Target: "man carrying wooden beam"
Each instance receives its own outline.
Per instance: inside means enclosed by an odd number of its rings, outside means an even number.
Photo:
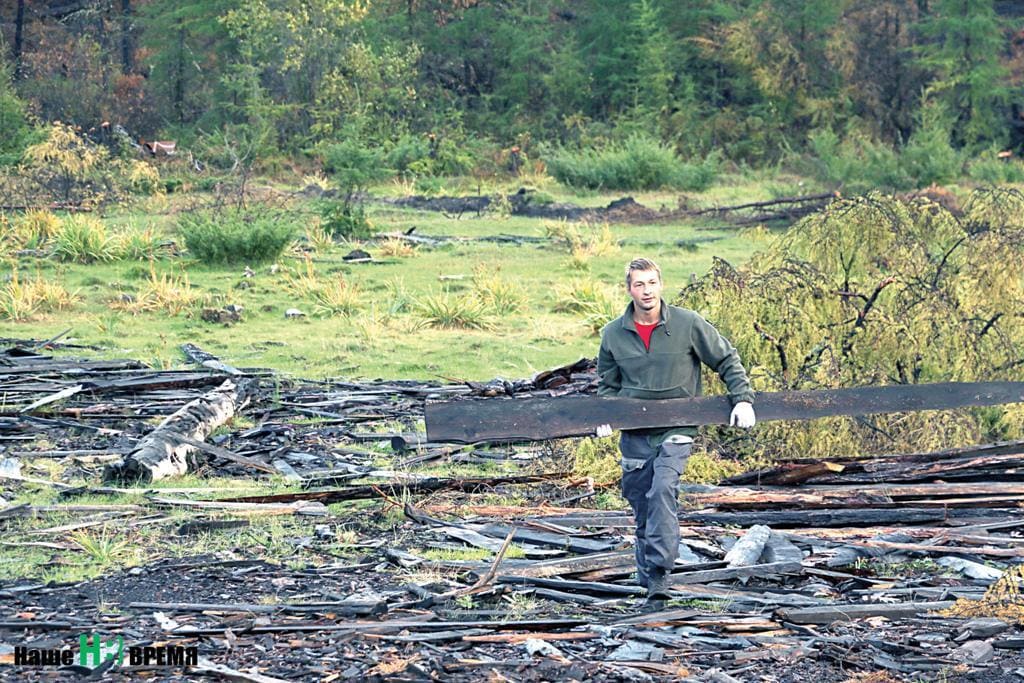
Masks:
[[[599,395],[651,399],[687,398],[701,395],[701,362],[715,370],[726,384],[732,409],[730,425],[748,429],[754,426],[753,393],[736,349],[708,322],[694,311],[666,304],[661,297],[663,287],[660,268],[650,259],[636,258],[626,266],[625,279],[631,300],[622,316],[603,327],[598,358]],[[667,598],[668,576],[678,555],[679,536],[678,507],[679,479],[690,455],[696,426],[680,426],[668,428],[622,430],[620,437],[623,494],[633,510],[636,523],[636,557],[638,582],[647,588],[649,602]],[[600,425],[597,436],[611,436],[610,425]]]

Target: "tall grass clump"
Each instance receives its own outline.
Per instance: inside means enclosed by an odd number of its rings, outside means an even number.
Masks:
[[[120,257],[118,241],[100,220],[91,216],[77,215],[66,218],[55,235],[53,251],[54,256],[60,260],[86,264],[113,261]]]
[[[312,260],[307,258],[302,272],[288,278],[288,287],[298,298],[312,302],[315,310],[319,315],[326,316],[344,315],[349,316],[357,312],[362,302],[363,295],[357,283],[350,282],[340,275],[333,278],[322,279],[317,275]]]
[[[515,313],[521,310],[526,300],[526,295],[520,286],[513,281],[503,278],[495,272],[481,265],[474,269],[473,284],[482,301],[492,313],[503,316]]]
[[[115,303],[113,307],[129,311],[133,314],[159,312],[174,316],[183,313],[200,301],[200,297],[192,288],[187,275],[178,276],[166,273],[159,273],[151,266],[148,279],[144,281],[133,300]]]
[[[255,263],[270,261],[279,257],[295,236],[297,231],[294,219],[283,212],[260,210],[228,209],[227,210],[196,212],[182,215],[178,223],[178,228],[190,253],[200,261],[210,264]]]
[[[33,279],[21,279],[16,270],[12,273],[11,280],[0,289],[0,316],[7,320],[15,322],[28,320],[38,313],[48,313],[69,310],[82,299],[77,293],[70,292],[60,284],[38,276]]]
[[[572,187],[592,189],[641,190],[668,188],[696,191],[706,189],[713,181],[718,171],[718,157],[712,155],[700,162],[691,164],[680,159],[672,148],[654,139],[640,135],[634,135],[621,142],[614,142],[600,148],[561,149],[548,158],[548,169],[559,182]]]
[[[146,261],[158,258],[163,254],[165,245],[159,233],[153,227],[148,227],[141,230],[129,225],[119,236],[119,250],[121,258],[129,260],[135,260]]]
[[[425,326],[444,329],[488,329],[492,326],[487,305],[482,300],[464,295],[453,295],[448,292],[441,294],[428,294],[416,300],[416,308]]]
[[[305,235],[307,244],[317,253],[324,253],[334,246],[334,241],[330,233],[327,231],[317,222],[307,227]]]
[[[382,256],[404,258],[413,256],[416,252],[415,245],[395,237],[390,237],[379,242],[378,247]]]
[[[600,227],[583,224],[573,223],[564,220],[545,223],[543,227],[545,236],[551,239],[557,245],[567,248],[569,255],[566,265],[573,270],[588,270],[592,258],[606,255],[618,248],[618,243],[607,224]]]
[[[575,279],[555,289],[557,302],[554,308],[554,312],[578,315],[592,333],[597,334],[609,322],[621,315],[625,303],[616,296],[615,290],[592,280]]]
[[[327,316],[341,315],[348,316],[357,312],[361,303],[362,295],[360,289],[357,284],[348,281],[339,275],[324,282],[312,292],[312,296],[315,312]]]
[[[59,217],[45,209],[27,210],[15,223],[14,232],[15,237],[23,248],[37,249],[48,243],[60,231],[62,223]]]

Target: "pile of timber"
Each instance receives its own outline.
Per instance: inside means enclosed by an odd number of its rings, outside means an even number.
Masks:
[[[0,447],[19,457],[75,457],[80,464],[102,464],[106,480],[150,482],[214,466],[230,472],[263,476],[279,473],[312,487],[368,477],[390,478],[391,472],[372,466],[378,441],[392,446],[403,468],[440,459],[471,463],[505,461],[526,464],[543,454],[540,446],[513,449],[428,443],[414,427],[422,419],[424,401],[466,396],[592,392],[597,379],[589,358],[541,373],[531,380],[437,383],[408,380],[376,381],[315,381],[280,378],[268,383],[269,370],[233,367],[190,343],[182,346],[183,357],[192,367],[172,370],[155,369],[135,360],[85,358],[64,354],[80,352],[81,346],[45,342],[5,340],[10,345],[0,353]],[[258,423],[253,427],[210,436],[236,416],[243,415]],[[44,452],[26,450],[42,433],[53,446]],[[402,431],[384,431],[382,425],[406,424]]]
[[[168,535],[234,534],[266,515],[293,519],[293,551],[318,553],[325,561],[302,568],[264,562],[243,545],[230,557],[170,558],[87,582],[61,586],[26,580],[0,582],[0,629],[4,642],[73,638],[103,622],[126,634],[127,645],[157,641],[201,646],[205,659],[182,675],[211,674],[245,680],[397,677],[467,681],[495,675],[524,680],[757,680],[783,668],[796,677],[832,680],[851,671],[886,671],[895,678],[1013,669],[1024,640],[1017,574],[1024,556],[1024,442],[1008,442],[926,453],[786,462],[711,486],[683,485],[680,557],[671,575],[671,603],[647,606],[633,574],[634,523],[627,511],[587,508],[601,492],[592,483],[560,471],[536,472],[543,451],[539,447],[430,444],[410,428],[423,414],[424,401],[475,395],[539,395],[592,391],[592,366],[584,362],[514,382],[432,384],[408,381],[265,382],[266,371],[232,367],[194,347],[184,351],[194,368],[161,371],[133,361],[74,358],[19,344],[0,356],[0,390],[8,397],[0,413],[0,498],[17,501],[22,492],[44,484],[61,491],[58,505],[0,504],[5,544],[48,548],[57,557],[78,552],[71,535],[87,528],[156,526]],[[159,489],[131,505],[81,504],[75,498],[86,493],[147,492],[101,483],[104,466],[116,468],[163,443],[167,453],[188,445],[187,467],[257,477],[281,475],[301,486],[288,493],[258,496],[213,489]],[[525,463],[535,471],[473,478],[421,474],[414,468],[439,461]],[[369,499],[404,510],[406,521],[383,534],[336,504]],[[225,413],[227,403],[253,424],[212,434],[186,431]],[[65,463],[72,480],[43,480],[31,467],[42,460]],[[343,530],[358,553],[339,555],[338,537]],[[445,555],[481,553],[485,559],[436,559]],[[31,525],[50,514],[61,514],[60,524]],[[381,466],[382,444],[390,447],[393,466]],[[523,503],[496,506],[495,493]],[[120,609],[116,623],[99,607]],[[382,431],[397,421],[409,431]]]

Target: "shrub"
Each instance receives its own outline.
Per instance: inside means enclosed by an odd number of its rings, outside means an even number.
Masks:
[[[323,153],[324,169],[329,172],[342,191],[351,199],[354,194],[366,188],[370,184],[388,177],[393,173],[386,165],[382,151],[378,148],[368,146],[354,136],[340,142],[325,146]]]
[[[979,158],[968,163],[967,170],[969,177],[977,182],[994,185],[1009,183],[1024,183],[1024,162],[1015,160],[997,158],[997,150],[991,149],[980,154]]]
[[[216,264],[243,263],[259,263],[278,258],[295,236],[297,229],[293,218],[282,212],[230,209],[185,214],[179,219],[178,228],[190,253],[202,262]]]
[[[415,180],[414,187],[415,191],[419,194],[427,196],[433,196],[443,194],[445,189],[445,182],[441,177],[433,176],[418,176]]]
[[[107,149],[96,145],[68,125],[55,121],[50,127],[44,140],[27,148],[24,153],[25,163],[24,168],[28,175],[56,201],[67,204],[98,204],[107,199],[112,182],[111,173],[113,169]]]
[[[682,163],[678,171],[676,180],[672,185],[679,190],[699,192],[706,190],[712,185],[718,174],[721,161],[721,154],[712,151],[704,160],[692,163]]]
[[[949,182],[959,177],[963,170],[964,158],[961,152],[953,148],[950,142],[950,135],[953,125],[946,112],[945,108],[933,103],[925,103],[920,110],[917,127],[913,132],[901,152],[901,163],[907,174],[918,187]]]
[[[842,186],[849,193],[853,194],[866,192],[872,189],[900,190],[909,188],[912,184],[911,178],[906,174],[894,149],[889,146],[861,136],[855,136],[841,140],[835,132],[827,129],[813,132],[810,136],[810,145],[816,161],[815,175],[824,181]]]
[[[387,164],[399,173],[420,176],[454,176],[465,175],[473,169],[475,160],[462,135],[458,131],[420,136],[408,134],[401,137],[386,154]]]
[[[331,236],[347,239],[367,239],[377,232],[375,226],[367,219],[364,206],[361,202],[349,201],[325,200],[320,202],[319,209],[321,228]]]
[[[120,255],[116,238],[109,234],[104,224],[93,216],[77,215],[65,219],[55,237],[54,254],[60,260],[87,264],[97,262],[115,261]]]
[[[387,163],[399,173],[404,173],[410,171],[410,167],[414,164],[429,156],[429,147],[427,139],[421,136],[406,134],[397,140],[387,154]]]
[[[0,131],[4,131],[0,138],[0,166],[8,166],[18,164],[26,147],[32,142],[33,132],[28,120],[27,109],[23,101],[19,99],[11,82],[11,71],[5,60],[0,65]]]
[[[858,194],[877,189],[892,191],[904,190],[952,181],[962,174],[964,161],[963,153],[953,148],[950,142],[951,123],[944,110],[936,105],[926,104],[922,107],[917,127],[905,145],[896,148],[856,133],[842,140],[831,130],[814,131],[810,136],[810,146],[816,160],[815,175],[824,181],[843,186],[850,194]]]
[[[112,157],[108,148],[95,143],[72,126],[55,121],[44,131],[39,132],[42,140],[25,148],[20,173],[34,185],[30,192],[43,194],[47,200],[74,206],[98,206],[111,201],[125,199],[131,193],[153,194],[162,190],[163,185],[156,169],[142,161]]]
[[[159,172],[154,166],[145,162],[136,160],[131,162],[128,166],[126,177],[127,186],[133,192],[146,195],[151,195],[163,191],[165,188],[161,180]]]
[[[342,194],[342,200],[328,200],[321,204],[320,212],[323,228],[335,237],[354,238],[366,238],[374,233],[373,227],[366,217],[362,195],[370,184],[389,177],[392,171],[386,166],[382,149],[365,145],[355,134],[343,141],[327,145],[323,150],[324,169],[331,173]]]
[[[962,218],[926,199],[904,201],[876,194],[833,202],[826,210],[805,218],[739,269],[717,259],[709,274],[682,289],[680,303],[707,316],[737,348],[748,369],[756,392],[950,381],[1019,380],[1024,376],[1024,329],[1016,317],[1024,306],[1022,242],[1024,194],[1012,189],[976,190],[964,204]],[[770,423],[759,427],[758,439],[736,446],[768,456],[828,457],[845,453],[914,452],[1024,436],[1021,406],[1011,405],[984,410],[927,411],[873,416],[870,421],[832,417],[805,423]]]
[[[634,135],[619,143],[612,143],[600,149],[588,148],[557,151],[548,161],[548,168],[556,179],[569,186],[593,189],[643,190],[670,187],[689,190],[707,189],[717,173],[718,157],[712,156],[697,164],[684,164],[672,148],[648,137]]]

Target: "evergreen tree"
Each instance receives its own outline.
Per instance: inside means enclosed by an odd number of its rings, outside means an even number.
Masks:
[[[238,8],[246,0],[154,0],[139,7],[138,20],[142,28],[142,43],[149,52],[147,63],[151,93],[160,100],[165,117],[170,124],[187,124],[202,121],[204,127],[217,124],[223,115],[219,103],[223,98],[219,86],[222,72],[235,54],[236,46],[221,20],[230,10]]]
[[[1000,22],[994,11],[993,0],[939,0],[932,14],[920,23],[921,32],[932,40],[919,48],[920,63],[935,72],[937,79],[929,88],[947,104],[956,117],[953,132],[954,141],[960,144],[973,145],[1005,140],[1006,126],[1002,110],[1008,93],[1003,83],[1007,74],[999,59],[1004,38]]]
[[[26,106],[17,95],[12,85],[13,70],[5,60],[0,62],[0,131],[4,131],[0,138],[0,166],[17,163],[23,151],[30,141],[32,130],[27,118]]]

